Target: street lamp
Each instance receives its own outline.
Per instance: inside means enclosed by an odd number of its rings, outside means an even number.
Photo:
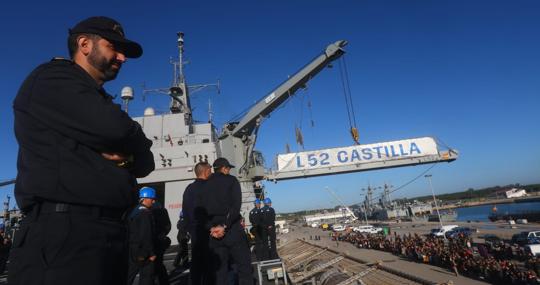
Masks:
[[[434,192],[431,179],[432,175],[430,174],[423,176],[428,179],[430,186],[430,187],[432,194],[436,209],[440,225],[441,229],[443,228],[442,220],[440,214],[436,198]]]

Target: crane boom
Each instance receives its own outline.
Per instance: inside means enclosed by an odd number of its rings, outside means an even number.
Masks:
[[[0,183],[0,187],[5,186],[12,184],[14,184],[16,181],[16,179],[8,179],[10,180],[1,181]]]
[[[266,179],[273,181],[311,177],[344,173],[357,172],[373,170],[442,162],[451,162],[457,159],[459,155],[456,150],[450,149],[446,151],[440,150],[434,138],[430,137],[424,137],[395,141],[382,142],[378,143],[337,148],[307,151],[303,152],[278,155],[277,160],[278,168],[267,173]]]
[[[287,98],[295,93],[299,89],[304,87],[308,81],[321,71],[326,66],[331,62],[335,60],[345,53],[342,48],[348,44],[345,40],[340,40],[328,46],[323,53],[316,58],[262,99],[253,106],[234,128],[231,133],[234,137],[241,137],[245,135],[251,135],[256,128],[258,120],[267,116],[284,102]]]

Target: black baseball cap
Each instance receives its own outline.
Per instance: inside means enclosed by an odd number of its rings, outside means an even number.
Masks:
[[[84,20],[75,25],[72,29],[69,29],[69,35],[78,34],[96,34],[113,43],[121,47],[124,51],[125,56],[129,58],[137,58],[141,56],[143,52],[141,45],[133,41],[126,39],[124,31],[120,23],[110,18],[102,16],[94,16],[96,17],[91,17]]]
[[[235,166],[230,164],[228,160],[225,158],[221,158],[223,157],[216,159],[213,164],[213,168],[218,168],[225,167],[234,168]]]

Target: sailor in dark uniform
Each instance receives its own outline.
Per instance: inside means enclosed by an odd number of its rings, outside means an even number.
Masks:
[[[137,202],[137,178],[146,176],[155,168],[151,148],[152,142],[146,138],[140,125],[129,117],[103,88],[104,82],[114,80],[127,58],[136,58],[142,55],[141,45],[126,39],[121,23],[106,17],[92,17],[82,21],[69,30],[68,45],[71,59],[56,58],[34,69],[22,84],[13,104],[15,133],[19,146],[17,165],[18,171],[14,192],[17,203],[24,215],[20,228],[16,234],[10,254],[8,283],[13,285],[34,284],[125,284],[128,266],[127,257],[127,230],[124,218],[126,212]]]
[[[156,273],[156,269],[155,262],[157,258],[158,251],[157,246],[157,234],[154,216],[152,214],[152,207],[155,201],[156,196],[155,189],[148,187],[142,187],[139,192],[140,204],[131,213],[129,217],[129,266],[128,285],[132,284],[138,272],[139,274],[139,285],[154,284]]]
[[[249,220],[252,227],[250,231],[255,237],[255,253],[258,261],[262,261],[268,259],[268,249],[266,245],[264,247],[263,236],[266,237],[266,233],[263,233],[264,227],[262,224],[262,220],[261,203],[260,199],[256,199],[254,203],[255,207],[250,211],[249,216]]]
[[[238,276],[238,285],[252,285],[253,281],[250,255],[246,233],[241,225],[241,217],[240,212],[242,195],[239,181],[233,176],[229,174],[233,166],[224,158],[218,158],[213,162],[214,172],[205,184],[198,198],[198,203],[196,211],[204,212],[206,216],[204,226],[210,236],[208,243],[209,258],[208,263],[211,267],[212,271],[207,274],[209,279],[204,281],[208,284],[228,284],[229,270],[233,264]]]
[[[263,218],[263,224],[265,228],[267,236],[267,241],[264,245],[268,245],[268,249],[269,253],[268,258],[271,259],[279,259],[276,248],[276,241],[275,218],[275,210],[271,207],[272,203],[271,198],[265,198],[263,201],[265,205],[261,210]]]
[[[205,212],[201,212],[201,208],[197,207],[198,197],[202,192],[205,184],[211,174],[211,165],[207,162],[200,162],[195,165],[194,170],[196,177],[195,181],[188,185],[185,190],[183,195],[182,210],[182,221],[179,225],[184,232],[189,232],[189,236],[191,240],[191,259],[190,274],[191,284],[198,285],[203,281],[203,276],[206,275],[205,270],[208,266],[208,261],[206,258],[209,233],[204,227],[205,221]],[[185,257],[187,255],[187,247],[186,249]],[[180,236],[180,227],[179,229],[179,238]],[[180,250],[178,255],[181,255]],[[186,248],[187,246],[187,239],[186,241]]]

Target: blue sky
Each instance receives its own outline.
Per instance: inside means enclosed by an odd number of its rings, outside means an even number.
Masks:
[[[0,77],[2,92],[0,99],[0,158],[0,180],[16,177],[17,144],[13,134],[12,101],[24,77],[37,65],[55,56],[66,56],[66,30],[80,20],[93,15],[109,15],[122,23],[127,35],[143,44],[144,55],[125,64],[118,79],[105,85],[110,94],[118,94],[123,86],[131,85],[139,96],[143,82],[147,87],[167,87],[173,80],[169,58],[176,55],[176,31],[185,32],[187,65],[185,69],[189,84],[221,82],[221,95],[211,91],[200,92],[193,97],[196,119],[205,121],[208,98],[214,103],[215,123],[219,126],[265,95],[334,41],[344,39],[348,41],[346,59],[361,143],[370,143],[432,135],[460,151],[460,159],[450,164],[440,164],[431,169],[435,191],[441,193],[513,183],[540,183],[540,32],[540,1],[272,1],[111,1],[93,1],[80,6],[72,1],[8,1],[0,12],[0,30],[2,35]],[[325,70],[310,82],[308,90],[299,92],[287,105],[273,113],[263,124],[257,146],[264,154],[270,167],[276,155],[284,152],[286,142],[295,150],[299,150],[294,137],[295,124],[302,127],[306,150],[352,145],[338,68]],[[334,206],[336,202],[323,188],[329,186],[348,203],[361,202],[361,188],[389,183],[397,187],[413,179],[430,165],[270,183],[265,186],[278,212]],[[147,105],[165,112],[168,100],[157,96],[148,96],[144,102],[140,95],[129,109],[132,116],[139,116]],[[395,197],[426,195],[429,190],[426,179],[421,178],[391,195]],[[308,98],[311,102],[315,128],[310,126]],[[0,198],[12,193],[12,187],[1,187]]]

